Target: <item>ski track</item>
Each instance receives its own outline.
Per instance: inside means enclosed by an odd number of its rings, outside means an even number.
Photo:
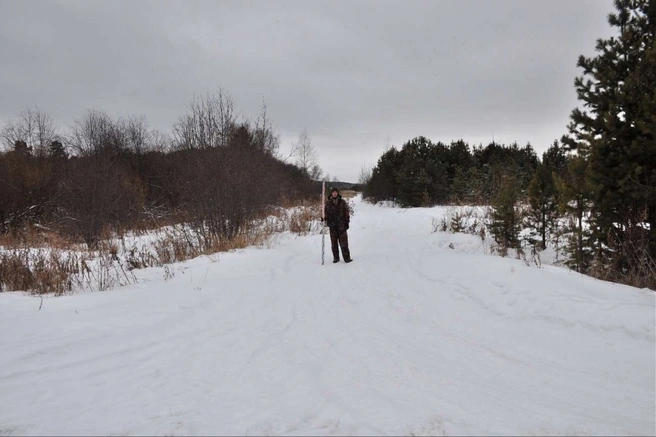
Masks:
[[[655,293],[598,281],[556,267],[534,268],[515,260],[448,249],[447,234],[431,233],[431,219],[439,209],[403,210],[377,207],[357,202],[349,237],[354,263],[331,264],[330,243],[326,235],[326,265],[320,265],[321,236],[286,237],[273,249],[251,249],[219,255],[216,263],[204,257],[178,265],[174,278],[166,282],[155,276],[156,268],[138,273],[150,281],[118,290],[45,299],[40,312],[39,299],[16,293],[0,293],[0,435],[140,435],[356,435],[596,435],[656,435]],[[471,237],[468,247],[476,247],[475,237]]]

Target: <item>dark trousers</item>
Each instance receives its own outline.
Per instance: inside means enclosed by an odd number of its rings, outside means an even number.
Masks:
[[[344,260],[350,259],[350,252],[348,246],[348,235],[346,230],[344,230],[340,233],[339,229],[336,227],[330,227],[330,236],[333,256],[335,260],[339,260],[339,247],[341,247],[342,254]]]

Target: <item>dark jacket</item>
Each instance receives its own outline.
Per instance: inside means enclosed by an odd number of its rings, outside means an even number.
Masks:
[[[348,229],[350,220],[350,214],[348,205],[344,199],[338,194],[337,198],[333,199],[331,195],[326,202],[325,207],[325,218],[327,226],[338,229],[341,231]]]

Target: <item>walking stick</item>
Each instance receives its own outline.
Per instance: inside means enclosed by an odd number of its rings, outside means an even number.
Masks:
[[[325,253],[325,178],[322,183],[321,203],[322,215],[322,223],[323,227],[321,231],[322,235],[322,250],[321,261],[322,265],[324,265]]]

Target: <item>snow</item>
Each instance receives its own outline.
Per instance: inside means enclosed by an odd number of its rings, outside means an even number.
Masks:
[[[138,283],[107,292],[82,293],[43,300],[21,293],[0,293],[0,435],[450,435],[656,435],[656,298],[654,292],[595,280],[555,266],[527,266],[523,261],[487,255],[479,236],[432,232],[432,222],[445,208],[402,209],[369,205],[356,198],[349,236],[354,263],[331,264],[330,241],[326,235],[326,265],[321,265],[321,235],[283,235],[273,248],[253,248],[196,259],[171,266],[137,271]]]

